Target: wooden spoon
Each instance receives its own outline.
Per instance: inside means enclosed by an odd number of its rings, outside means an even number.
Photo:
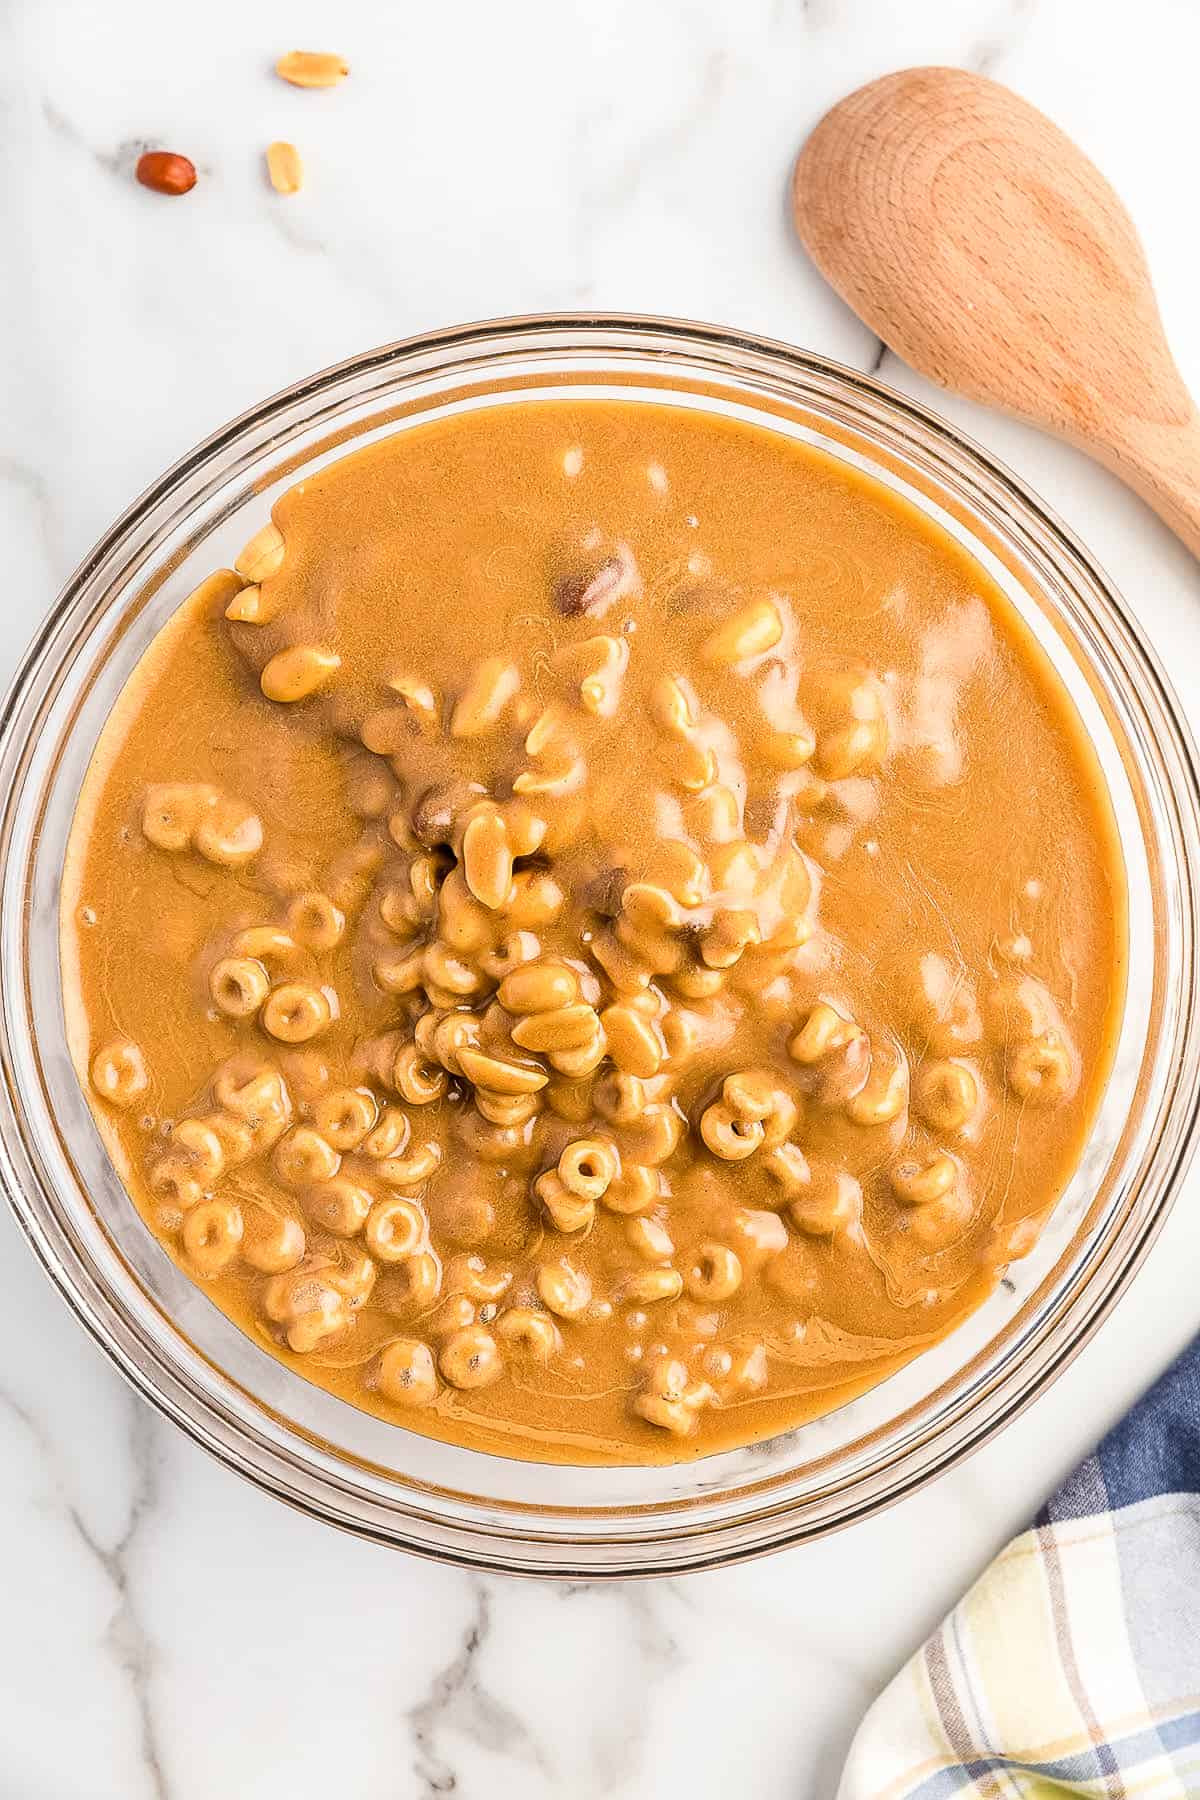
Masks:
[[[1200,556],[1200,417],[1167,346],[1142,248],[1131,220],[1107,182],[1073,142],[1036,109],[996,82],[958,69],[932,67],[898,71],[856,91],[825,115],[800,152],[794,171],[793,200],[796,227],[817,267],[874,332],[912,366],[942,386],[1009,411],[1066,438],[1110,469],[1144,498],[1196,556]]]

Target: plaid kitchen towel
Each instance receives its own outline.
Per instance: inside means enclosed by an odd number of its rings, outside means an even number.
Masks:
[[[851,1748],[837,1800],[1051,1800],[1074,1794],[1108,1800],[1200,1796],[1200,1343],[1198,1339],[1064,1484],[1032,1526],[1007,1547],[866,1715]]]

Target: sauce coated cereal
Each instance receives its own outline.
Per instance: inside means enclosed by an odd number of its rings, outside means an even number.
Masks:
[[[70,844],[63,911],[65,990],[78,1074],[131,1196],[180,1264],[249,1334],[311,1380],[403,1427],[504,1454],[565,1461],[670,1462],[778,1433],[860,1392],[953,1328],[1027,1249],[1076,1165],[1107,1074],[1123,998],[1124,880],[1101,774],[1058,679],[983,571],[954,543],[859,473],[765,429],[647,402],[546,399],[439,419],[340,460],[286,493],[231,568],[209,578],[162,630],[120,699],[84,787]]]

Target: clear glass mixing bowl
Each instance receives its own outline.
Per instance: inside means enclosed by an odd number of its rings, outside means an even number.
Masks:
[[[674,1571],[728,1562],[841,1527],[906,1493],[976,1447],[1038,1393],[1081,1346],[1126,1286],[1163,1219],[1194,1139],[1199,1087],[1196,995],[1198,802],[1195,754],[1172,692],[1125,606],[1084,550],[1025,487],[931,414],[865,377],[794,349],[708,327],[641,317],[521,318],[448,331],[368,353],[290,388],[220,431],[170,470],[108,532],[71,579],[31,649],[5,704],[0,741],[0,1181],[37,1254],[77,1315],[139,1391],[229,1466],[304,1511],[378,1540],[471,1566],[578,1577]],[[1098,751],[1118,819],[1130,886],[1129,998],[1112,1079],[1081,1166],[1035,1249],[952,1337],[850,1405],[774,1440],[673,1468],[553,1468],[453,1448],[367,1416],[299,1379],[245,1338],[171,1262],[143,1226],[104,1153],[68,1058],[60,993],[58,902],[64,848],[82,777],[112,703],[148,642],[180,600],[265,522],[271,501],[299,476],[347,450],[445,411],[493,407],[540,394],[614,394],[737,415],[822,447],[900,492],[968,546],[1025,616],[1065,680]]]

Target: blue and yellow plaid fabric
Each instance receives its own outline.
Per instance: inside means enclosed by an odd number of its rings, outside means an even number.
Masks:
[[[852,1745],[837,1800],[1056,1800],[1075,1795],[1104,1800],[1165,1800],[1200,1795],[1200,1346],[1199,1339],[1067,1481],[1031,1528],[1010,1544],[869,1711]]]

